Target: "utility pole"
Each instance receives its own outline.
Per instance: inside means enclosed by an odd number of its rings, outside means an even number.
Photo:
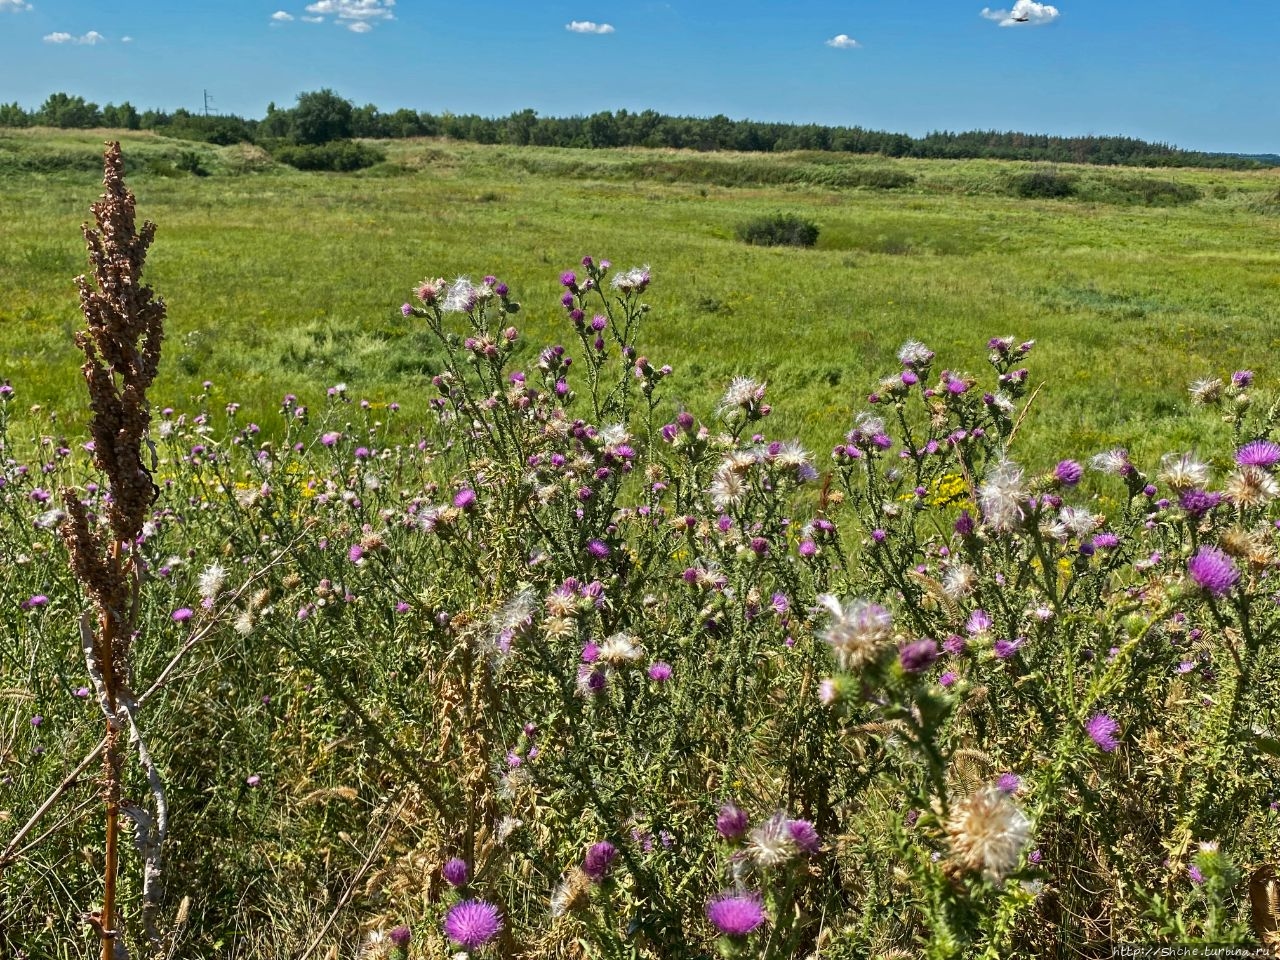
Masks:
[[[210,113],[210,105],[213,101],[207,90],[203,90],[204,98],[204,114],[207,118]]]

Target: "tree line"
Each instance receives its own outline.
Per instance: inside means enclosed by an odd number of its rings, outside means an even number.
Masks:
[[[128,102],[102,106],[65,93],[54,93],[37,109],[29,112],[16,103],[0,104],[0,127],[48,126],[66,128],[108,127],[151,130],[168,136],[224,144],[237,143],[320,145],[355,138],[389,139],[415,137],[441,137],[478,143],[587,148],[643,147],[770,152],[804,150],[919,158],[990,158],[1108,165],[1255,168],[1265,165],[1260,160],[1240,155],[1183,150],[1171,145],[1118,136],[1054,136],[990,130],[961,132],[935,131],[920,137],[859,127],[735,120],[723,115],[706,118],[664,115],[655,111],[602,111],[585,116],[543,117],[530,108],[501,117],[449,113],[435,114],[405,109],[385,113],[372,104],[358,106],[328,89],[299,94],[295,106],[282,109],[271,103],[261,120],[228,115],[208,116],[179,108],[171,113],[153,109],[140,112]]]

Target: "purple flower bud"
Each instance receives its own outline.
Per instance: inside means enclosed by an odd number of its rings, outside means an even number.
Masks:
[[[738,840],[746,833],[749,823],[747,814],[730,801],[721,806],[716,819],[716,828],[719,834],[726,840]]]
[[[924,671],[934,663],[940,655],[940,651],[936,641],[930,638],[924,638],[902,645],[899,650],[899,660],[903,670],[908,673],[918,673]]]
[[[610,870],[617,855],[617,849],[613,844],[607,841],[601,841],[592,845],[588,850],[584,858],[582,870],[592,881],[597,883],[601,882]]]
[[[454,856],[442,866],[442,875],[446,882],[456,888],[465,886],[469,880],[469,867],[463,859]]]

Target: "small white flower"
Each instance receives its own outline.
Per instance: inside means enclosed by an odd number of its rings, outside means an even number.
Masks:
[[[732,380],[721,401],[719,409],[723,413],[728,413],[743,408],[748,408],[764,399],[766,384],[745,376],[738,376]]]
[[[480,291],[466,276],[460,276],[453,283],[449,285],[447,294],[441,306],[443,312],[468,312],[473,309],[480,298]]]
[[[1156,478],[1166,483],[1175,490],[1180,491],[1195,488],[1203,488],[1210,480],[1210,469],[1208,465],[1198,460],[1192,453],[1174,454],[1170,453],[1163,456],[1161,460],[1161,469]]]
[[[38,515],[33,522],[38,527],[42,529],[50,529],[54,527],[64,519],[66,515],[65,511],[59,508],[53,508]]]
[[[741,475],[736,471],[721,469],[713,479],[708,491],[713,506],[720,511],[725,511],[741,502],[746,492],[746,483]]]
[[[1099,472],[1119,476],[1124,476],[1132,469],[1128,453],[1124,448],[1114,448],[1092,456],[1090,463],[1091,467]]]
[[[950,840],[953,855],[962,866],[973,872],[980,872],[989,880],[998,883],[1017,866],[1022,852],[1030,840],[1032,822],[1008,794],[994,785],[988,785],[955,806],[946,827]]]
[[[643,648],[634,642],[633,638],[624,633],[618,633],[606,639],[599,647],[599,659],[605,664],[612,667],[618,667],[636,662],[642,658],[644,654]]]
[[[897,355],[900,362],[908,366],[918,366],[929,363],[934,358],[934,353],[929,348],[919,341],[912,339],[906,341],[900,348]]]
[[[1209,405],[1217,402],[1221,397],[1224,386],[1223,380],[1219,378],[1204,378],[1192,382],[1188,387],[1193,403],[1203,405]]]
[[[1224,491],[1231,500],[1239,506],[1248,508],[1266,504],[1280,496],[1280,484],[1268,471],[1256,466],[1245,466],[1239,468],[1227,478]]]
[[[977,500],[984,524],[997,532],[1008,531],[1017,527],[1025,517],[1023,506],[1026,494],[1022,484],[1023,475],[1020,467],[1012,461],[1003,460],[990,470],[978,492]]]
[[[205,599],[213,599],[221,590],[224,584],[226,576],[226,569],[216,562],[209,565],[200,575],[198,579],[198,591],[200,596]]]
[[[968,564],[961,563],[948,566],[943,575],[942,582],[944,594],[953,599],[957,599],[967,596],[972,593],[976,586],[977,576],[975,569]]]
[[[651,281],[650,265],[646,265],[632,268],[615,274],[610,282],[612,287],[625,293],[644,289]]]
[[[831,617],[821,637],[832,646],[843,669],[855,669],[875,659],[892,636],[892,614],[880,605],[859,598],[844,606],[833,595],[821,595],[816,599],[830,612]]]
[[[768,869],[785,864],[797,854],[798,849],[790,833],[788,819],[784,812],[779,811],[763,824],[755,828],[748,833],[746,851],[748,856],[758,869]]]

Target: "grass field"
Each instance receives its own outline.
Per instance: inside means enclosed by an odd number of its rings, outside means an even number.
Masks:
[[[653,312],[640,344],[653,360],[676,365],[685,403],[707,405],[735,373],[769,379],[781,425],[821,447],[838,437],[853,395],[867,392],[907,336],[982,367],[986,337],[1008,333],[1039,341],[1032,374],[1053,377],[1022,440],[1037,457],[1045,422],[1064,447],[1081,454],[1121,441],[1147,453],[1190,440],[1173,423],[1191,379],[1250,365],[1270,381],[1280,274],[1280,173],[1061,168],[1078,176],[1075,200],[1027,200],[1014,195],[1010,183],[1032,165],[981,161],[910,161],[811,154],[774,156],[494,147],[431,141],[389,143],[387,163],[357,175],[298,173],[247,147],[215,147],[124,133],[126,157],[141,213],[161,226],[149,266],[151,280],[170,305],[169,339],[159,396],[178,402],[196,380],[212,379],[219,393],[266,417],[285,391],[304,393],[341,380],[362,396],[400,401],[414,411],[417,385],[437,367],[425,336],[398,312],[412,282],[424,276],[497,273],[531,304],[554,304],[558,273],[587,253],[654,268]],[[31,401],[70,411],[80,402],[70,332],[78,320],[71,278],[84,269],[78,228],[97,190],[101,131],[16,130],[0,133],[0,371]],[[739,221],[777,211],[800,213],[823,228],[814,250],[746,247],[733,237]],[[522,318],[528,350],[572,333],[556,309],[540,306]],[[1191,186],[1199,199],[1158,206],[1142,202],[1153,180]],[[173,162],[193,152],[209,177],[178,173]],[[894,190],[859,185],[910,181]]]
[[[1020,198],[1027,164],[506,149],[435,142],[386,144],[388,161],[359,175],[298,174],[254,151],[127,136],[125,149],[140,213],[161,225],[145,276],[170,303],[147,449],[134,401],[97,394],[99,471],[91,468],[75,332],[84,324],[71,278],[84,268],[79,226],[97,194],[104,131],[0,135],[0,384],[0,496],[0,957],[57,960],[103,955],[85,911],[114,912],[136,957],[595,960],[1099,957],[1121,941],[1253,945],[1280,936],[1280,605],[1280,420],[1274,356],[1278,174],[1072,169],[1073,200]],[[560,304],[562,270],[610,283],[582,254],[652,265],[653,286],[618,293],[598,347],[578,342]],[[401,314],[416,280],[496,273],[528,307],[473,292],[465,316],[430,305]],[[779,211],[820,223],[816,249],[750,248],[734,238],[738,223]],[[115,696],[132,711],[126,763],[99,778],[95,758]],[[1222,386],[1219,407],[1189,409],[1188,382],[1248,367],[1259,375]],[[137,314],[103,319],[104,356],[138,356]],[[119,870],[107,852],[113,782],[126,819]],[[1025,428],[982,391],[1035,399]],[[892,371],[898,407],[868,407],[865,394]],[[894,356],[907,337],[928,342],[937,360]],[[1029,384],[1018,385],[1022,338],[1035,338]],[[1071,461],[1120,443],[1134,447],[1083,467]],[[570,343],[572,370],[539,347]],[[524,334],[512,350],[497,332],[514,321]],[[118,198],[101,229],[121,236]],[[572,282],[589,316],[599,293]],[[655,362],[635,378],[632,346]]]

